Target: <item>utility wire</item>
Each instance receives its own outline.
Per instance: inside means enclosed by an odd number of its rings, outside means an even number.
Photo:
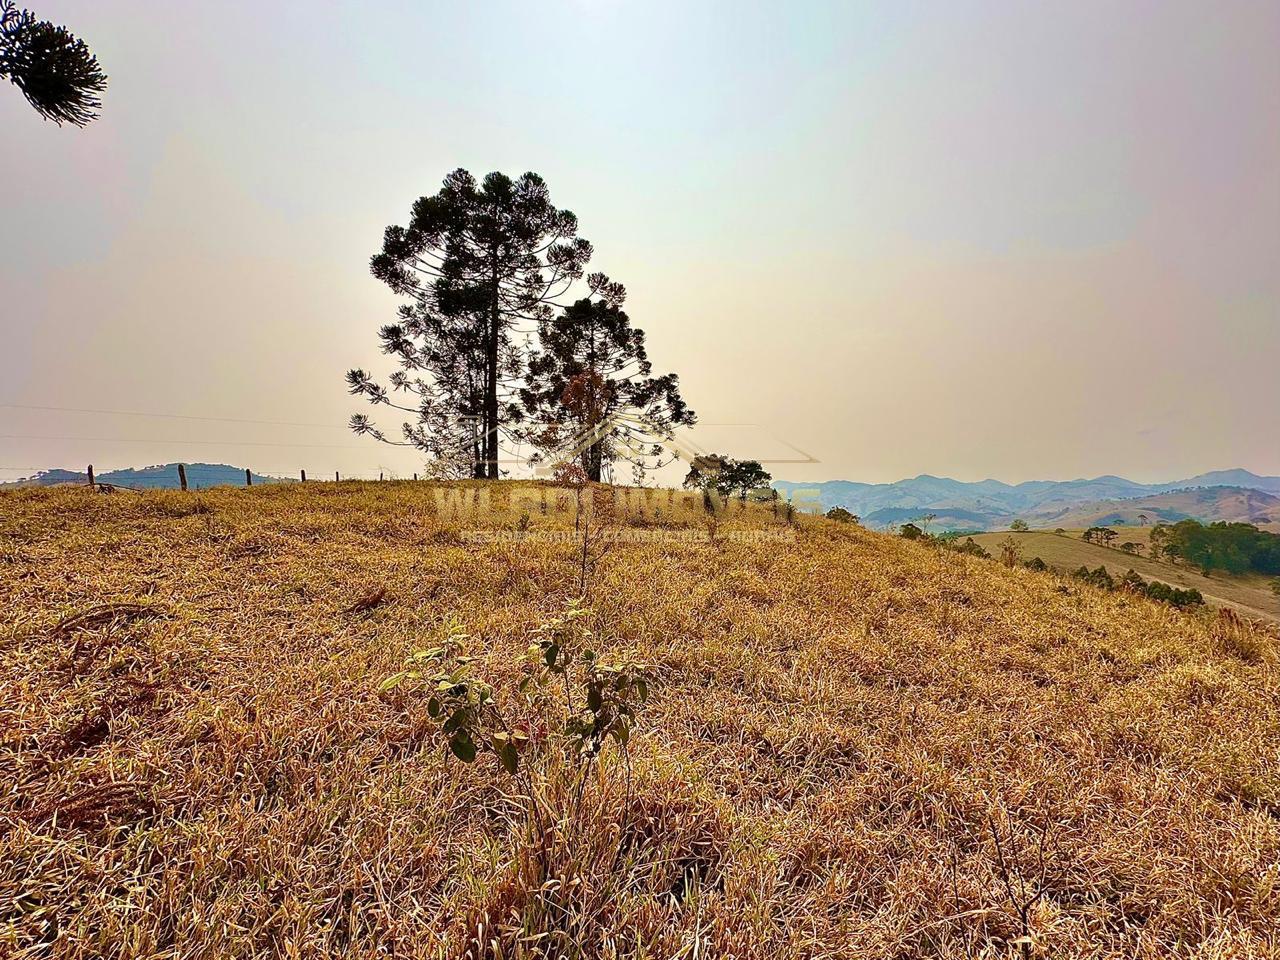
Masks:
[[[330,429],[348,429],[346,424],[300,422],[223,417],[214,417],[86,408],[75,408],[9,403],[0,403],[1,408],[53,412],[69,412],[182,420],[284,426],[329,428]]]
[[[0,434],[0,439],[19,440],[43,440],[97,442],[121,442],[218,446],[247,446],[313,448],[356,450],[368,451],[371,447],[365,446],[326,444],[308,444],[239,440],[204,441],[200,440],[184,440],[165,438],[130,438],[17,435]]]

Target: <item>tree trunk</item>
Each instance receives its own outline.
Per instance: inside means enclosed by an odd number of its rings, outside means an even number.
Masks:
[[[486,356],[486,389],[484,419],[485,434],[484,443],[486,466],[486,476],[490,479],[498,479],[498,367],[500,331],[499,290],[496,265],[492,270],[491,311]],[[492,254],[496,259],[496,251]]]
[[[472,479],[485,479],[485,454],[482,443],[482,438],[477,430],[475,418],[470,420],[472,433],[471,448],[473,467]]]

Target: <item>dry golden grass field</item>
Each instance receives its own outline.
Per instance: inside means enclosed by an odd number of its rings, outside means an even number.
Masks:
[[[611,749],[575,800],[565,794],[562,761],[549,754],[517,781],[486,751],[469,765],[448,756],[421,696],[380,687],[412,651],[439,641],[447,616],[465,624],[476,671],[510,696],[534,629],[557,615],[577,588],[581,548],[557,490],[501,484],[441,507],[429,485],[384,482],[98,495],[77,487],[0,494],[0,955],[7,957],[636,957],[655,958],[1280,957],[1280,657],[1275,634],[1204,611],[1196,614],[820,519],[755,511],[720,521],[712,543],[698,513],[680,513],[657,491],[619,521],[637,540],[590,543],[589,622],[602,658],[648,663],[652,687],[629,740],[629,766]],[[534,794],[545,847],[537,849],[521,812]],[[512,539],[472,542],[475,527],[511,532]]]
[[[1226,606],[1251,619],[1262,618],[1280,622],[1280,598],[1271,588],[1273,578],[1257,574],[1233,575],[1218,571],[1208,578],[1190,564],[1159,560],[1080,540],[1083,530],[1069,530],[1061,535],[1040,531],[974,534],[973,539],[995,556],[999,555],[1000,544],[1012,535],[1025,561],[1038,556],[1051,566],[1068,573],[1083,565],[1093,568],[1104,565],[1113,576],[1122,576],[1128,569],[1134,569],[1146,579],[1162,581],[1174,587],[1199,589],[1210,606]],[[1149,542],[1149,527],[1112,527],[1118,535],[1115,543],[1133,542],[1141,545],[1146,553]]]

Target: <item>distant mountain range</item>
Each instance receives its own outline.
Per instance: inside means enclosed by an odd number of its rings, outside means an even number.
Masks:
[[[860,516],[866,525],[879,528],[892,527],[931,513],[937,529],[972,530],[1004,529],[1017,518],[1034,527],[1070,527],[1108,522],[1105,517],[1133,518],[1144,511],[1150,520],[1194,518],[1280,522],[1280,477],[1259,476],[1244,469],[1214,471],[1169,483],[1144,484],[1114,476],[1066,481],[1029,481],[1014,485],[995,480],[967,482],[925,475],[884,485],[840,480],[817,483],[775,482],[773,487],[788,497],[798,490],[817,490],[823,511],[839,505]],[[1141,500],[1176,494],[1181,495],[1163,501]],[[1084,519],[1091,516],[1099,518],[1087,524]],[[1192,490],[1201,492],[1195,496],[1184,495]]]
[[[178,489],[180,485],[176,462],[139,468],[128,468],[95,474],[95,481],[137,489]],[[222,485],[245,485],[245,468],[222,464],[193,463],[185,465],[189,488],[196,489]],[[40,472],[28,478],[0,485],[0,487],[46,486],[69,483],[87,483],[87,473],[54,468]],[[252,477],[255,484],[278,483],[280,479],[254,473]]]

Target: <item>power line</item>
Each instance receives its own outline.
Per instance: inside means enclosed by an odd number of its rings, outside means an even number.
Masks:
[[[239,440],[210,441],[161,438],[130,438],[18,435],[0,434],[0,439],[19,440],[39,440],[97,442],[120,442],[217,446],[247,446],[337,449],[369,451],[371,447],[365,446],[327,444],[308,444]]]
[[[223,417],[214,417],[88,408],[76,408],[8,403],[0,403],[1,408],[54,412],[69,412],[124,416],[215,422],[302,427],[312,427],[334,429],[348,429],[346,424],[300,422]]]

